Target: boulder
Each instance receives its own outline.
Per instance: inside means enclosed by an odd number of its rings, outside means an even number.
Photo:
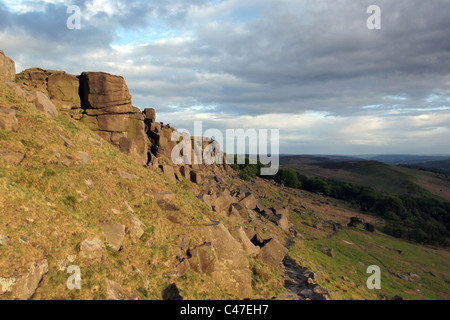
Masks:
[[[21,152],[17,151],[0,150],[0,158],[12,165],[17,166],[22,162],[25,157],[25,154]]]
[[[248,209],[241,204],[242,203],[233,203],[232,206],[239,214],[244,220],[248,220],[249,218],[249,216]]]
[[[258,200],[256,200],[256,206],[255,210],[262,215],[265,216],[271,215],[273,212],[265,206]]]
[[[164,174],[164,175],[167,179],[169,181],[173,183],[176,183],[175,173],[174,172],[174,168],[170,165],[161,165],[161,168]]]
[[[228,212],[228,210],[231,205],[234,201],[234,200],[230,195],[223,192],[218,195],[213,204],[213,210],[220,213],[220,212],[224,211]]]
[[[80,76],[80,94],[82,106],[85,109],[100,109],[113,106],[127,105],[131,105],[131,98],[127,86],[123,77],[113,75],[101,72],[83,72]]]
[[[80,159],[83,165],[89,165],[90,163],[90,158],[88,153],[84,152],[81,152],[81,151],[77,153],[78,158]]]
[[[184,234],[179,236],[178,246],[180,249],[185,251],[189,249],[190,242],[191,240],[189,236]]]
[[[5,235],[1,234],[0,235],[0,245],[7,246],[12,245],[12,243],[9,237]]]
[[[194,231],[203,242],[203,244],[196,247],[190,252],[192,256],[189,260],[191,268],[196,271],[205,273],[211,276],[215,283],[219,284],[231,293],[243,299],[251,297],[252,293],[252,286],[251,273],[246,253],[240,243],[234,238],[223,224],[219,223],[211,225],[194,227]]]
[[[105,246],[101,240],[97,239],[92,239],[94,240],[84,240],[80,245],[79,249],[80,253],[80,257],[83,259],[86,259],[89,263],[93,263],[100,262],[103,256],[103,251],[105,248]]]
[[[121,249],[125,234],[125,226],[120,224],[110,223],[102,223],[101,226],[103,229],[106,243],[111,246],[111,248],[115,250],[115,251],[119,251]]]
[[[144,112],[146,123],[152,123],[156,121],[156,112],[154,108],[148,108],[144,109]]]
[[[19,127],[19,123],[16,117],[16,110],[7,108],[0,107],[0,129],[6,131],[8,131],[17,132]]]
[[[240,201],[240,203],[249,209],[252,210],[256,209],[257,205],[255,197],[251,194],[250,194],[245,197],[245,198]]]
[[[10,81],[14,81],[15,77],[15,65],[14,61],[5,55],[3,51],[0,50],[0,79]]]
[[[275,239],[272,238],[264,244],[259,253],[257,257],[259,259],[274,267],[279,266],[288,252],[288,250]]]
[[[286,215],[284,214],[273,214],[275,215],[271,215],[270,220],[272,221],[280,227],[286,232],[289,232],[290,227],[289,225],[289,221]]]
[[[56,118],[59,114],[55,106],[49,98],[43,93],[39,91],[35,91],[34,96],[34,103],[37,109],[44,113],[47,117],[52,118]]]
[[[123,153],[128,155],[139,163],[143,165],[147,164],[147,159],[146,154],[144,155],[140,152],[138,147],[136,144],[134,139],[125,137],[122,137],[119,141],[119,150]]]
[[[40,283],[44,275],[48,273],[48,262],[44,259],[32,264],[28,272],[25,276],[21,276],[16,282],[12,290],[12,294],[15,299],[23,300],[27,300],[31,298],[34,294]]]
[[[255,257],[259,254],[260,250],[260,248],[259,247],[254,245],[247,236],[242,227],[237,227],[231,230],[230,231],[231,235],[241,244],[244,250],[249,257]]]
[[[128,229],[127,227],[127,231],[133,243],[137,243],[137,241],[141,238],[145,231],[146,227],[146,225],[139,219],[134,215],[132,213],[128,213],[132,216]]]
[[[110,300],[124,300],[124,293],[122,287],[117,282],[106,279],[106,291],[107,299]]]

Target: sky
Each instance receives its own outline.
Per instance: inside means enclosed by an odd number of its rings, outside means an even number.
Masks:
[[[280,154],[450,154],[450,0],[233,0],[151,0],[147,1],[79,0],[0,0],[0,49],[15,61],[17,72],[33,67],[60,70],[75,74],[85,71],[101,71],[123,76],[133,97],[133,104],[139,108],[154,107],[157,112],[157,120],[192,131],[194,121],[202,120],[204,129],[280,129]],[[377,5],[381,10],[381,29],[367,29],[367,7]],[[67,8],[70,4],[80,7],[80,29],[67,29]]]

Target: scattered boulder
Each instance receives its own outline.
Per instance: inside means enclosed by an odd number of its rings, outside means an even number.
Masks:
[[[191,257],[189,261],[191,268],[195,271],[209,274],[216,283],[220,283],[227,290],[243,299],[251,297],[252,293],[251,278],[251,273],[247,256],[241,244],[234,238],[223,224],[220,223],[208,226],[201,226],[195,227],[195,231],[199,236],[204,241],[202,245],[195,247],[191,252]]]
[[[190,237],[184,234],[179,236],[178,246],[180,249],[185,251],[189,249],[190,241],[191,241]]]
[[[11,245],[12,243],[9,237],[3,234],[0,234],[0,245],[7,246]]]
[[[253,210],[257,208],[256,198],[252,195],[254,194],[250,194],[245,197],[245,198],[240,201],[240,203],[246,207],[251,210]]]
[[[234,200],[229,194],[222,192],[217,196],[217,198],[214,202],[213,207],[212,207],[214,211],[219,212],[219,213],[223,211],[228,211],[229,208],[234,201]]]
[[[146,227],[146,226],[142,221],[132,214],[130,213],[131,217],[132,216],[131,220],[130,225],[127,229],[127,231],[133,243],[137,243],[137,241],[141,238],[145,231]]]
[[[286,232],[289,232],[290,228],[289,223],[289,221],[286,215],[284,214],[273,214],[275,215],[271,215],[270,219],[276,224],[280,227]]]
[[[106,280],[106,291],[107,299],[110,300],[124,300],[124,293],[122,288],[121,285],[114,281],[107,279]]]
[[[81,161],[83,165],[89,165],[90,163],[90,158],[88,153],[84,152],[78,152],[77,157],[78,155],[78,157]]]
[[[255,257],[259,254],[260,250],[260,248],[259,247],[254,245],[247,236],[242,227],[237,227],[231,230],[230,231],[231,235],[241,244],[244,250],[249,257]]]
[[[22,162],[25,157],[25,154],[21,152],[17,151],[0,150],[0,157],[8,163],[12,165],[17,166]]]
[[[288,250],[275,239],[271,238],[268,242],[267,241],[261,249],[259,254],[258,254],[257,258],[265,262],[274,267],[279,266],[288,252]]]
[[[60,134],[59,135],[60,137],[63,141],[65,146],[68,147],[74,148],[76,147],[74,143],[68,138]]]
[[[16,110],[7,108],[0,107],[0,129],[6,131],[17,132],[19,128],[19,123],[16,117]]]
[[[12,290],[13,298],[21,300],[27,300],[31,298],[34,294],[40,283],[44,275],[48,273],[48,263],[46,259],[35,262],[31,265],[27,275],[21,277],[17,280]]]
[[[81,242],[79,250],[80,252],[80,258],[85,259],[92,263],[100,262],[103,256],[103,251],[105,248],[105,246],[101,240],[97,239],[92,239],[94,240],[85,240]]]
[[[125,234],[125,226],[120,224],[112,223],[102,223],[101,226],[103,229],[106,243],[111,246],[111,248],[115,250],[115,251],[119,251],[121,249]]]
[[[119,175],[119,177],[123,178],[124,179],[138,179],[139,177],[133,174],[131,174],[127,172],[123,171],[119,169],[117,169],[117,171]]]

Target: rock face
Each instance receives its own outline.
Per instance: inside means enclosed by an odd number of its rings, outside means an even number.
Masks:
[[[14,81],[15,75],[15,64],[13,60],[12,60],[4,54],[4,52],[0,50],[0,79],[1,79],[9,81]]]
[[[48,76],[47,85],[48,95],[50,99],[54,104],[59,111],[63,114],[67,114],[78,120],[81,118],[81,101],[79,95],[79,81],[76,76],[70,75],[64,72],[60,72],[56,73],[53,73]]]
[[[123,77],[111,75],[103,72],[83,72],[80,77],[80,83],[81,87],[80,92],[84,110],[85,109],[102,109],[121,106],[126,108],[131,106],[131,97],[129,93]]]
[[[121,151],[133,157],[135,160],[144,165],[148,163],[148,139],[145,131],[144,116],[140,110],[132,106],[131,99],[125,80],[121,77],[99,72],[83,72],[79,78],[80,84],[80,96],[82,109],[84,110],[81,120],[84,123],[91,129],[98,132],[100,136],[109,142],[119,147]]]
[[[42,93],[51,100],[58,112],[62,114],[69,115],[78,121],[81,117],[82,110],[79,95],[79,81],[77,77],[66,73],[62,71],[46,70],[39,68],[31,68],[23,71],[16,76],[16,80],[29,91],[33,93],[37,91]]]
[[[242,246],[230,233],[224,225],[220,223],[216,225],[195,227],[197,233],[204,242],[203,244],[196,247],[190,252],[192,256],[189,260],[190,265],[193,270],[210,275],[215,282],[220,284],[229,291],[243,299],[251,297],[252,292],[251,277],[247,255]]]
[[[46,259],[34,263],[31,265],[27,275],[20,277],[16,282],[12,290],[13,295],[15,299],[23,300],[27,300],[31,298],[34,294],[39,285],[40,281],[41,281],[43,276],[48,272],[48,263]]]

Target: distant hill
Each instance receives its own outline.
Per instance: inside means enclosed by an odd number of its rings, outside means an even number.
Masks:
[[[358,157],[366,160],[370,160],[382,162],[387,164],[396,165],[413,165],[418,167],[422,167],[421,169],[429,168],[442,170],[446,171],[450,171],[450,155],[392,155],[367,155],[363,156],[358,156]]]
[[[405,194],[414,195],[426,195],[438,198],[442,200],[450,201],[450,180],[446,174],[442,174],[415,169],[391,165],[377,161],[355,159],[348,161],[332,161],[330,157],[324,156],[322,158],[306,156],[281,156],[280,161],[281,167],[286,168],[290,168],[309,177],[317,177],[347,182],[359,185],[371,187],[380,192]]]

